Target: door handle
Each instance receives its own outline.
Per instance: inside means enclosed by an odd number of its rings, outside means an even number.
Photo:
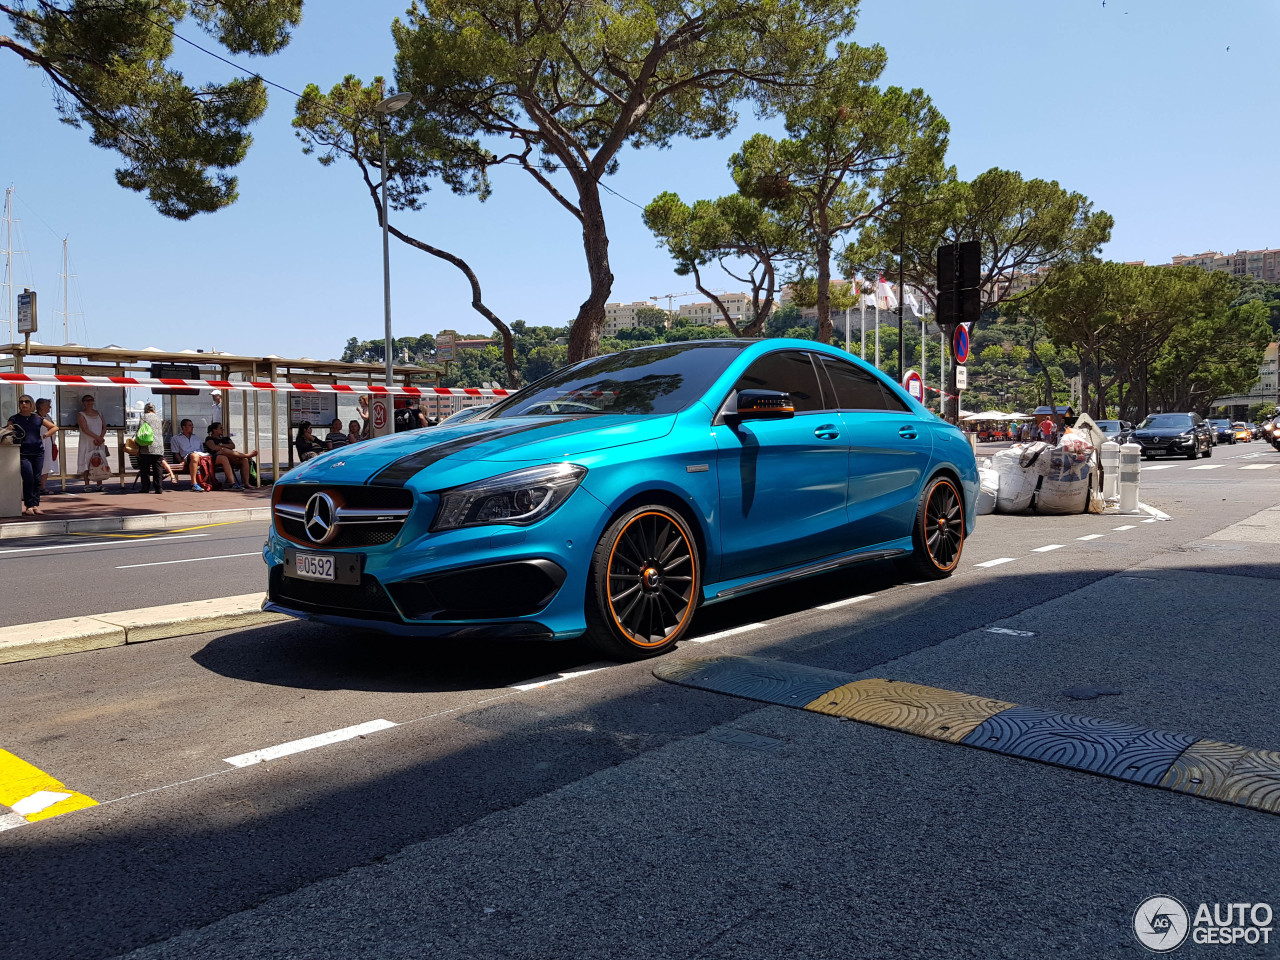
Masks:
[[[917,435],[917,429],[911,426],[901,426],[898,432],[899,436],[905,439],[916,439]]]
[[[834,424],[824,424],[818,426],[814,432],[815,437],[826,440],[833,440],[839,438],[839,431]]]

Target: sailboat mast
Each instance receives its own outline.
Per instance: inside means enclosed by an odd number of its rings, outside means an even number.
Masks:
[[[63,312],[64,344],[69,343],[69,310],[68,287],[68,239],[64,237],[62,243]]]
[[[15,339],[14,318],[13,272],[12,223],[12,197],[14,189],[11,184],[6,190],[4,218],[6,223],[6,247],[5,276],[7,311],[7,316],[9,327],[9,343],[13,343]]]

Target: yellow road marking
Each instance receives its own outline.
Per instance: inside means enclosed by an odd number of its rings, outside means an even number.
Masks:
[[[143,539],[169,534],[186,532],[233,524],[251,522],[246,520],[227,521],[204,524],[182,528],[159,530],[143,533],[134,534],[122,533],[103,533],[73,532],[69,535],[83,537],[106,538]]]
[[[96,805],[97,801],[85,795],[71,790],[55,778],[11,753],[0,748],[0,804],[13,809],[29,822],[34,822]]]

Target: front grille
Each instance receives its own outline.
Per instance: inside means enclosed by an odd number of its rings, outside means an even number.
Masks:
[[[392,542],[400,532],[413,506],[413,493],[406,489],[360,486],[324,486],[308,484],[278,485],[274,498],[273,514],[276,531],[284,538],[298,544],[314,547],[319,545],[306,535],[304,516],[306,505],[313,495],[323,492],[329,494],[338,506],[335,535],[321,546],[330,549],[345,549],[378,546]],[[391,516],[384,518],[378,516],[382,512]]]
[[[377,579],[369,575],[363,575],[359,585],[314,581],[284,576],[283,566],[271,569],[269,580],[268,600],[306,612],[344,616],[360,619],[391,621],[401,620],[393,604]]]

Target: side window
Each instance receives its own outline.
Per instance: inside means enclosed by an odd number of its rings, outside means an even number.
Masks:
[[[797,414],[823,409],[822,396],[816,372],[808,354],[800,351],[784,351],[765,355],[752,364],[734,386],[735,390],[754,389],[787,392],[791,397]]]
[[[835,392],[836,404],[840,409],[853,410],[872,410],[901,409],[893,405],[878,381],[873,375],[851,364],[823,356],[822,360]]]
[[[890,387],[886,386],[882,383],[881,388],[884,393],[887,409],[894,412],[903,412],[912,413],[910,406],[894,391]]]

